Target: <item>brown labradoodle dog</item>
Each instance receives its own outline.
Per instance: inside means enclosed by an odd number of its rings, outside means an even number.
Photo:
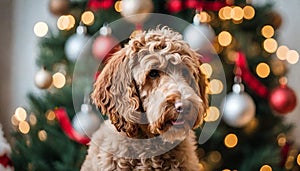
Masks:
[[[201,124],[208,105],[206,90],[207,84],[207,79],[200,69],[199,55],[189,47],[187,43],[182,40],[182,36],[178,33],[166,27],[162,27],[139,34],[132,38],[126,46],[113,55],[101,73],[94,85],[94,90],[91,97],[102,113],[108,115],[109,119],[103,123],[97,132],[93,135],[86,158],[82,166],[81,171],[135,170],[174,170],[195,171],[199,171],[199,162],[196,152],[196,142],[194,133],[191,129],[196,128]]]

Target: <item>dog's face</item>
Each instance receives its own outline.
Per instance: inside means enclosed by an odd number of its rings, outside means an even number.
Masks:
[[[166,141],[172,142],[184,139],[188,130],[197,127],[201,124],[208,105],[206,91],[206,78],[200,69],[199,55],[195,52],[182,40],[180,35],[166,28],[145,33],[131,40],[128,45],[115,54],[108,63],[96,81],[92,97],[95,104],[101,108],[102,113],[108,114],[112,122],[119,131],[124,131],[129,137],[136,137],[141,126],[148,129],[142,129],[146,134],[155,136],[159,135]]]

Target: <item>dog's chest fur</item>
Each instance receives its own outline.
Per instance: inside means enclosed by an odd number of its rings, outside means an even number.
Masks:
[[[168,151],[164,149],[157,149],[161,147],[153,145],[147,143],[147,141],[144,141],[138,145],[120,135],[110,124],[111,123],[106,122],[105,124],[102,124],[101,128],[94,134],[91,142],[95,145],[91,145],[88,151],[87,159],[83,165],[81,171],[91,171],[128,170],[128,171],[135,170],[143,171],[154,170],[172,170],[177,171],[182,170],[194,171],[199,170],[199,161],[195,151],[196,147],[195,134],[191,131],[185,140],[180,143],[174,148]],[[151,149],[153,152],[161,151],[165,150],[166,152],[155,157],[151,157]],[[134,156],[135,159],[127,158],[122,157],[125,156]],[[133,155],[133,151],[135,152]],[[142,157],[135,157],[140,156]]]

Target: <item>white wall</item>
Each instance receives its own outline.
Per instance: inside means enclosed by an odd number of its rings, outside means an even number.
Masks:
[[[12,84],[13,88],[12,97],[12,108],[16,107],[20,105],[25,105],[27,101],[25,97],[27,93],[31,90],[37,90],[33,83],[34,75],[38,68],[36,67],[35,62],[39,51],[38,44],[38,38],[34,35],[33,28],[34,24],[39,21],[44,21],[48,23],[53,21],[53,17],[49,14],[48,9],[48,0],[37,1],[35,0],[14,0],[13,9],[13,33],[12,62],[13,66],[11,71],[12,73]]]
[[[10,108],[7,106],[10,106],[11,98],[11,72],[10,72],[12,60],[11,57],[11,47],[12,41],[11,37],[12,33],[11,29],[12,23],[12,2],[9,0],[1,0],[0,3],[0,19],[1,23],[0,32],[0,76],[1,80],[0,87],[0,122],[5,126],[10,124],[6,121],[6,116],[10,116]]]
[[[1,115],[6,115],[6,117],[1,117],[0,123],[4,125],[5,132],[9,132],[10,126],[10,118],[17,106],[27,106],[26,94],[31,91],[38,91],[33,82],[34,74],[38,69],[35,64],[35,60],[38,54],[38,39],[33,32],[33,25],[39,21],[52,22],[53,25],[54,18],[48,11],[48,0],[0,0],[1,15],[1,62],[0,64],[2,73],[3,66],[8,75],[1,74],[1,80],[5,80],[3,86],[1,86],[1,104],[0,108],[4,108],[6,110],[1,110]],[[2,27],[8,23],[9,23],[9,27],[2,28]],[[11,62],[6,63],[4,59]],[[11,40],[11,44],[8,40]]]

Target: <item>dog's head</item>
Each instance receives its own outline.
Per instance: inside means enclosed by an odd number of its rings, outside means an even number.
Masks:
[[[201,124],[208,105],[206,90],[207,84],[205,75],[201,72],[200,67],[199,55],[188,46],[182,39],[180,34],[173,31],[165,27],[160,29],[151,30],[138,35],[132,38],[126,46],[112,56],[98,78],[94,85],[94,90],[92,94],[93,102],[100,108],[102,113],[108,115],[112,123],[118,131],[123,131],[130,137],[136,137],[139,129],[142,125],[147,127],[146,132],[147,135],[161,135],[168,141],[180,140],[189,129],[198,127]]]

